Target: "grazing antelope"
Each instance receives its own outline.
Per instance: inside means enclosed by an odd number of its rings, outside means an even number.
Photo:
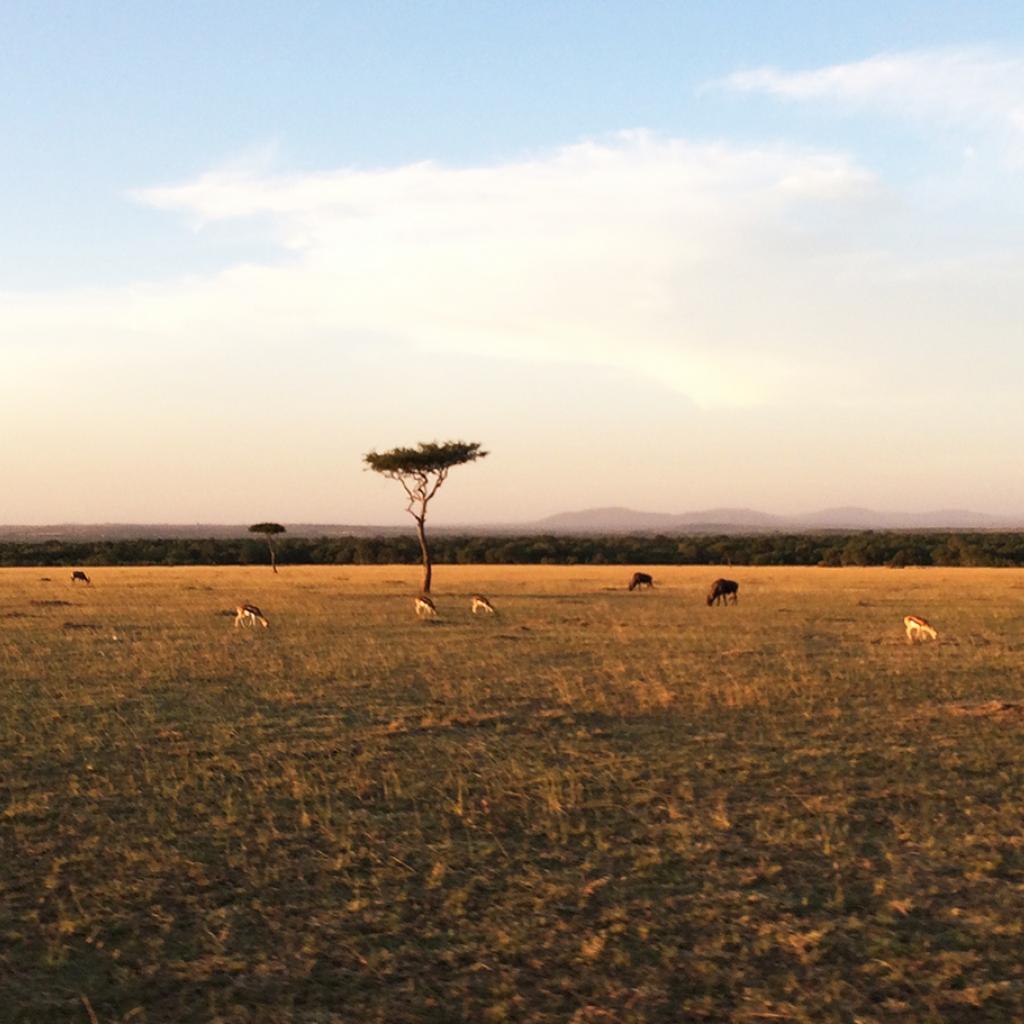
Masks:
[[[641,572],[635,572],[632,577],[628,589],[632,591],[637,588],[642,587],[652,588],[654,584],[652,576],[649,574]]]
[[[908,615],[903,619],[908,641],[912,643],[917,639],[929,638],[936,641],[938,637],[937,631],[926,621],[918,616]]]
[[[422,595],[414,598],[414,606],[416,615],[431,618],[437,618],[437,613],[436,607],[431,597],[427,595]]]
[[[76,570],[71,573],[71,581],[73,585],[76,582],[83,582],[91,586],[91,581],[88,575],[84,571]]]
[[[255,626],[258,622],[265,628],[269,628],[269,622],[258,607],[250,603],[245,603],[236,607],[236,613],[234,623],[236,627],[248,625]]]
[[[474,616],[478,611],[482,611],[488,614],[495,614],[495,609],[489,600],[485,597],[475,593],[471,598],[471,609]]]
[[[736,581],[720,578],[714,581],[707,596],[707,605],[710,606],[717,603],[728,604],[730,595],[734,604],[738,603],[738,593],[739,585]]]

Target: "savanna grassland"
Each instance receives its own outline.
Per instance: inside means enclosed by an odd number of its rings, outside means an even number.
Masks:
[[[436,623],[413,619],[414,567],[343,568],[91,569],[94,587],[72,586],[64,569],[0,571],[0,1020],[14,1024],[252,1022],[314,1024],[431,1022],[1024,1021],[1024,580],[1018,570],[730,569],[741,585],[739,606],[707,608],[702,598],[714,570],[656,567],[654,592],[626,593],[630,569],[442,566],[435,573]],[[900,619],[913,611],[938,627],[942,642],[908,646]],[[235,630],[229,612],[240,599],[258,603],[271,629]],[[500,615],[472,618],[467,595],[478,589],[492,597]]]

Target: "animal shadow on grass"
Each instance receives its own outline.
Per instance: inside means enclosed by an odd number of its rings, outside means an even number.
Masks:
[[[961,639],[944,635],[940,641],[908,642],[904,634],[898,636],[888,635],[881,637],[876,637],[867,642],[872,646],[889,646],[907,650],[924,649],[942,646],[961,646]]]
[[[1018,720],[1024,723],[1024,702],[993,699],[988,701],[979,703],[961,702],[943,705],[942,709],[949,714],[961,717],[980,717],[997,718],[1001,720]]]
[[[69,607],[73,606],[73,602],[62,600],[46,600],[34,599],[29,602],[31,606],[40,607]]]
[[[916,722],[923,720],[935,722],[947,717],[987,721],[1007,727],[1024,728],[1024,701],[994,698],[982,701],[926,702],[908,711],[907,721]]]
[[[522,640],[527,638],[519,634],[532,632],[531,628],[525,625],[521,625],[518,627],[519,633],[507,633],[507,632],[492,634],[497,638],[515,640]]]

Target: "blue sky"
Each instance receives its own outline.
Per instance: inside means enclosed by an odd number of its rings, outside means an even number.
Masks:
[[[495,454],[446,495],[441,520],[520,518],[582,505],[621,503],[672,511],[731,503],[792,512],[830,503],[1020,511],[1024,489],[1006,478],[1021,417],[1012,383],[1019,369],[1021,172],[1024,149],[1024,10],[1012,3],[732,3],[19,3],[6,6],[0,46],[0,126],[10,154],[0,165],[0,344],[9,355],[0,428],[23,441],[8,453],[0,520],[399,520],[394,494],[358,469],[366,448],[452,434],[479,437]],[[908,435],[931,439],[911,456]]]
[[[134,278],[141,258],[154,268],[187,270],[232,261],[244,250],[198,251],[171,221],[125,203],[126,192],[144,185],[180,180],[221,162],[262,158],[291,169],[388,166],[427,159],[454,163],[495,161],[635,127],[672,137],[761,141],[776,138],[841,145],[855,137],[859,148],[900,174],[916,155],[889,145],[899,126],[868,130],[855,120],[837,124],[830,111],[788,111],[771,102],[700,90],[704,84],[732,71],[769,64],[792,68],[840,63],[887,51],[937,46],[1003,43],[1023,34],[1024,9],[1014,3],[864,3],[860,2],[586,3],[76,3],[8,4],[0,50],[0,124],[19,156],[0,165],[3,280],[32,287]]]

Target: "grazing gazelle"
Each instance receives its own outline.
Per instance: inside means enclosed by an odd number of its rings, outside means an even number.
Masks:
[[[628,588],[630,591],[642,587],[652,588],[654,584],[653,578],[650,574],[641,572],[635,572],[632,577]]]
[[[427,595],[421,595],[414,598],[414,606],[416,615],[431,618],[435,618],[437,615],[436,607],[431,597]]]
[[[495,610],[492,604],[485,596],[478,594],[474,594],[471,598],[471,610],[474,615],[480,610],[488,614],[495,614]]]
[[[255,626],[258,621],[264,628],[269,628],[269,622],[258,607],[250,603],[245,603],[236,607],[236,613],[234,623],[236,627],[248,625]]]
[[[88,575],[84,571],[76,570],[71,573],[71,583],[79,582],[83,582],[91,586],[91,581]]]
[[[734,581],[722,578],[718,578],[712,585],[707,597],[707,605],[710,606],[717,603],[728,604],[730,595],[734,604],[738,603],[738,594],[739,584]]]
[[[918,616],[908,615],[903,619],[908,641],[912,643],[917,639],[929,638],[936,641],[938,637],[937,631],[926,621]]]

